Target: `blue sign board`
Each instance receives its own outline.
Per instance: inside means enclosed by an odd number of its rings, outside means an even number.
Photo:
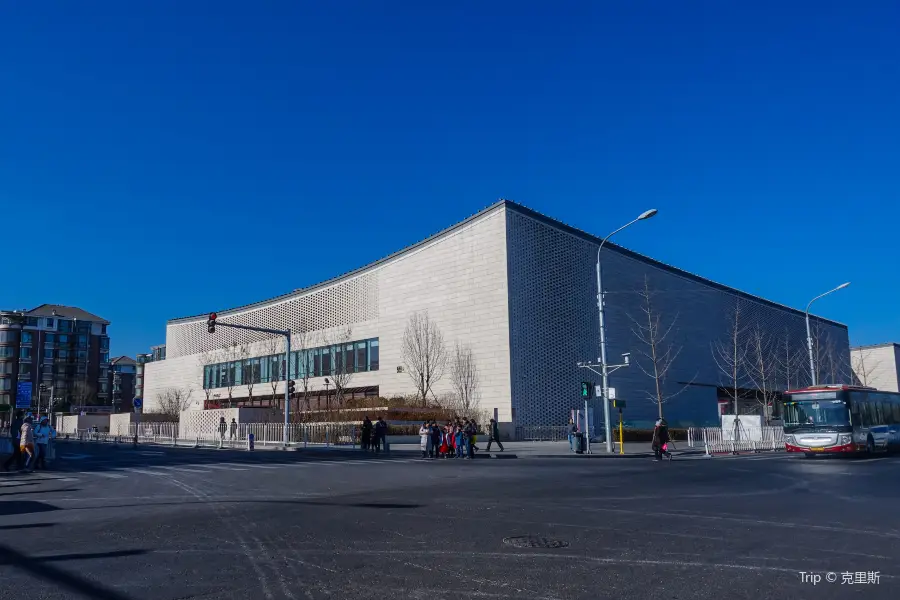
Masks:
[[[17,382],[16,407],[18,409],[27,409],[31,407],[32,401],[33,387],[31,382]]]
[[[132,402],[134,409],[138,409],[142,407],[142,402],[141,398],[134,398]]]

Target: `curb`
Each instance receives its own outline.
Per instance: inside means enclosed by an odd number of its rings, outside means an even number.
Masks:
[[[649,458],[654,458],[655,454],[651,452],[649,453],[604,454],[533,454],[527,455],[527,458],[554,459],[626,459]],[[704,455],[704,451],[685,451],[683,452],[673,453],[673,457]]]

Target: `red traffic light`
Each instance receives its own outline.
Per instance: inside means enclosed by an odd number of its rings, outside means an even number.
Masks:
[[[209,319],[214,321],[215,320],[217,319],[217,314],[214,312],[209,314]]]

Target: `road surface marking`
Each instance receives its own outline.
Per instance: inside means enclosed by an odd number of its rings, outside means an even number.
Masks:
[[[124,475],[112,473],[91,472],[81,472],[78,474],[99,476],[107,478],[115,479],[124,478],[128,476]]]
[[[210,472],[207,471],[196,469],[187,468],[170,466],[164,466],[160,465],[153,468],[172,470],[184,472],[208,474]]]
[[[248,469],[243,468],[221,465],[203,465],[203,468],[232,471],[244,471]]]
[[[147,470],[135,468],[127,468],[126,471],[143,474],[148,475],[161,476],[165,476],[165,473],[163,473]]]

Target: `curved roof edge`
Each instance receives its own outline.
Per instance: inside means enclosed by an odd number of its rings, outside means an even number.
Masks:
[[[298,289],[279,296],[229,309],[215,311],[220,316],[224,316],[271,305],[324,288],[382,265],[450,234],[502,208],[514,211],[592,243],[599,244],[603,239],[593,235],[510,200],[500,200],[463,220],[422,240],[366,265],[313,285]],[[799,315],[805,316],[805,312],[731,287],[711,280],[638,253],[608,241],[605,246],[629,257],[685,278],[745,299]],[[168,320],[167,325],[191,322],[208,317],[204,314],[182,317]],[[810,314],[810,317],[820,322],[847,329],[846,324]]]
[[[711,280],[633,251],[611,242],[606,242],[606,246],[628,257],[651,265],[682,277],[745,299],[804,316],[806,312],[740,290]],[[509,207],[518,212],[587,241],[599,244],[603,239],[593,235],[526,207],[507,200]],[[820,317],[810,313],[810,318],[825,323],[847,329],[847,324]]]

